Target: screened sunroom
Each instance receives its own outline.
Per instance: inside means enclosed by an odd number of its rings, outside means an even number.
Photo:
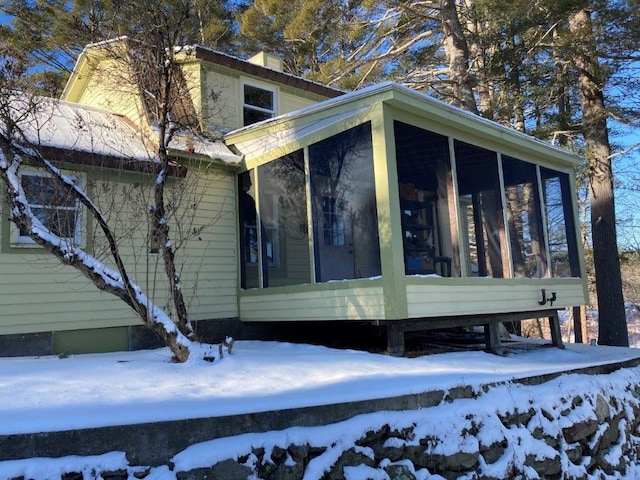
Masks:
[[[585,301],[584,267],[578,238],[573,171],[579,157],[442,103],[399,85],[387,83],[360,91],[230,133],[225,141],[244,156],[246,170],[238,176],[238,204],[240,285],[239,302],[241,321],[357,320],[385,324],[397,330],[447,325],[478,324],[548,315],[554,309],[582,305]]]

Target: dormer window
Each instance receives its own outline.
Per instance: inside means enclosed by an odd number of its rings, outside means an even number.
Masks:
[[[243,117],[243,125],[246,126],[274,117],[276,113],[275,91],[273,90],[248,84],[244,84]]]

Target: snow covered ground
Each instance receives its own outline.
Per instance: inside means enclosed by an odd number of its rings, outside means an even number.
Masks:
[[[233,353],[212,363],[194,360],[184,364],[170,363],[168,349],[66,357],[0,358],[0,434],[38,432],[256,412],[395,396],[463,385],[469,386],[640,358],[640,349],[568,344],[566,349],[544,348],[525,350],[502,357],[478,351],[447,353],[414,358],[399,358],[350,350],[339,350],[316,346],[272,342],[240,341],[235,343]],[[0,479],[23,475],[40,478],[76,465],[87,465],[87,459],[69,457],[61,459],[35,459],[0,462]],[[525,391],[529,401],[545,402],[557,393],[558,383],[550,382]],[[566,375],[560,383],[565,390],[592,388],[588,375]],[[175,460],[176,464],[191,466],[202,463],[202,451],[195,446],[180,453]],[[114,452],[90,461],[108,468],[121,468],[127,463],[122,452]],[[460,415],[452,404],[439,406],[438,417],[450,422]],[[344,432],[351,430],[342,426],[314,427],[312,435],[317,439],[338,429]],[[488,396],[485,404],[472,407],[495,412],[497,403]],[[241,448],[239,443],[228,442],[216,450],[233,454],[233,448]],[[352,422],[376,422],[374,413]],[[269,443],[269,435],[282,436],[282,431],[262,435],[260,442]],[[151,478],[174,478],[159,470]],[[370,478],[354,469],[352,479]],[[396,412],[396,422],[403,423],[404,412]],[[508,394],[515,398],[519,389],[512,386]],[[309,435],[298,430],[299,436]]]
[[[51,357],[29,358],[0,358],[0,434],[30,433],[192,418],[212,417],[397,396],[464,385],[471,386],[615,362],[640,357],[640,350],[598,346],[568,344],[566,349],[542,348],[501,357],[479,351],[447,353],[414,358],[400,358],[351,350],[340,350],[317,346],[272,342],[240,341],[235,343],[232,354],[214,362],[192,361],[185,364],[171,363],[168,349],[73,356],[66,358]]]

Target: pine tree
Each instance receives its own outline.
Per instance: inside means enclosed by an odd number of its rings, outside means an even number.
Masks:
[[[80,53],[88,44],[112,40],[125,35],[131,38],[144,39],[151,30],[144,21],[140,21],[141,9],[147,9],[144,13],[149,17],[158,12],[175,10],[181,3],[190,10],[188,18],[182,20],[179,34],[174,36],[179,45],[199,43],[209,47],[228,49],[232,48],[235,31],[233,2],[229,0],[192,0],[184,2],[147,1],[133,5],[127,3],[97,0],[75,0],[71,2],[61,2],[54,0],[10,0],[0,4],[0,12],[12,18],[10,25],[0,29],[0,43],[28,53],[30,68],[30,78],[33,84],[38,85],[40,93],[52,96],[59,95]]]
[[[607,72],[599,63],[590,11],[584,8],[570,14],[569,24],[574,52],[572,65],[578,70],[578,84],[582,109],[582,129],[587,149],[587,159],[591,215],[591,228],[599,318],[598,343],[606,345],[629,346],[617,241],[613,176],[611,160],[611,149],[607,122],[608,112],[605,106],[604,91],[607,79]]]

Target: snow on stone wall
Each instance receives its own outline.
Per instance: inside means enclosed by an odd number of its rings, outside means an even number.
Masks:
[[[511,382],[487,385],[479,389],[464,387],[439,392],[434,406],[410,411],[380,411],[358,415],[337,423],[223,437],[189,446],[160,465],[133,465],[129,463],[135,456],[122,451],[92,456],[39,460],[26,469],[30,459],[11,461],[17,478],[57,478],[152,479],[297,480],[319,480],[544,479],[599,479],[640,478],[638,424],[640,417],[640,367],[635,366],[607,373],[560,375],[553,379],[535,378],[522,382]],[[39,477],[37,465],[43,465],[43,474]],[[279,416],[278,411],[264,414]]]

